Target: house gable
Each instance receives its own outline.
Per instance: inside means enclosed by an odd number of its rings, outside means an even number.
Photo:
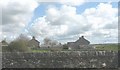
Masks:
[[[74,49],[81,49],[79,48],[84,46],[85,47],[91,43],[83,37],[85,36],[83,36],[81,37],[76,41],[74,42],[68,42],[67,45],[69,48]]]
[[[36,40],[34,36],[33,37],[28,43],[28,46],[34,48],[40,48],[39,43],[41,43],[37,40]]]

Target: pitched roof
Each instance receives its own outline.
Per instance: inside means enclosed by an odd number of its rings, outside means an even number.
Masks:
[[[75,43],[80,44],[78,45],[83,45],[90,44],[90,42],[84,38],[84,36],[80,37]]]
[[[41,43],[37,40],[36,40],[34,36],[33,37],[30,41],[35,41],[39,43]]]

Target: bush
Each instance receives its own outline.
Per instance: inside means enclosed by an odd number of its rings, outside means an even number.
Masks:
[[[2,52],[11,52],[12,48],[8,47],[9,46],[5,46],[3,47],[2,48]]]
[[[19,40],[17,41],[11,42],[8,47],[11,48],[9,50],[13,52],[30,52],[30,48],[26,45],[28,45],[28,42],[23,40]]]
[[[63,47],[63,49],[68,49],[68,48],[67,44],[64,44]]]
[[[15,40],[11,42],[8,46],[4,47],[3,48],[3,52],[30,52],[31,50],[28,46],[28,41],[30,41],[26,38],[24,37],[26,36],[21,36],[19,37]]]

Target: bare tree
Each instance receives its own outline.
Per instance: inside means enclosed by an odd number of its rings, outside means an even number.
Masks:
[[[48,38],[45,38],[44,41],[44,45],[48,46],[46,47],[51,47],[55,46],[59,44],[56,40],[52,40]]]
[[[30,39],[28,37],[23,34],[22,34],[17,38],[15,39],[17,40],[21,40],[28,41]]]
[[[45,38],[44,41],[44,45],[50,45],[51,39],[47,38]]]

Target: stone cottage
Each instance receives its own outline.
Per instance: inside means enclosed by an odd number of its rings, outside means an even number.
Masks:
[[[39,44],[41,43],[37,40],[36,40],[34,36],[33,36],[31,40],[28,42],[28,46],[32,48],[40,48]]]
[[[73,42],[68,42],[67,45],[69,49],[78,49],[86,47],[91,43],[83,37],[85,36],[83,36],[79,37],[79,39],[77,41]]]

